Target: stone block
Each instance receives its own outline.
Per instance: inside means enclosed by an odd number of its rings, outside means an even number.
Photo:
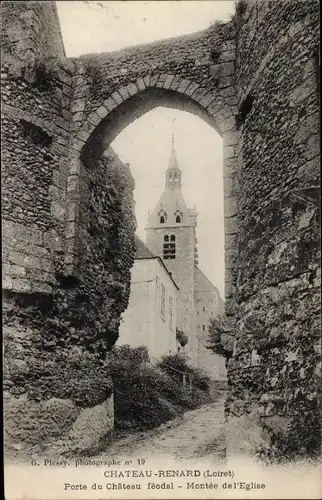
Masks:
[[[197,83],[193,82],[188,86],[188,87],[185,92],[186,95],[190,96],[198,89],[199,85]]]
[[[51,203],[51,215],[56,219],[62,222],[64,222],[65,218],[65,207],[60,202],[56,200]]]
[[[291,93],[290,92],[289,100],[290,106],[297,106],[303,101],[316,92],[316,83],[313,78],[309,78],[308,80],[304,82],[300,85]]]
[[[236,123],[235,118],[234,116],[230,116],[225,119],[219,122],[218,124],[222,133],[224,134],[226,132],[231,131],[235,131],[236,129]]]
[[[124,100],[127,100],[130,96],[130,95],[128,91],[127,87],[123,87],[118,90],[118,91],[121,96],[124,102]]]
[[[205,94],[199,102],[201,103],[199,104],[206,108],[217,98],[216,94],[212,92],[209,92]]]
[[[4,264],[3,267],[2,271],[4,276],[9,275],[7,276],[16,277],[25,277],[26,275],[26,269],[22,266],[11,264]]]
[[[225,217],[231,217],[238,214],[237,205],[237,201],[235,197],[224,197],[224,211]]]
[[[236,58],[236,51],[234,50],[225,50],[220,53],[220,61],[223,62],[230,62],[230,61],[234,62]]]
[[[151,74],[150,81],[150,87],[155,87],[159,77],[159,75],[154,75],[152,76]]]
[[[63,174],[58,170],[53,170],[53,178],[52,180],[54,185],[61,189],[65,189],[67,180],[67,176]]]
[[[69,125],[72,120],[74,115],[67,109],[63,109],[61,113],[62,113],[62,117],[68,122]],[[70,128],[66,129],[66,130],[70,130],[68,129]]]
[[[77,112],[73,114],[72,120],[75,122],[81,122],[83,121],[83,117],[84,113],[82,112]]]
[[[68,132],[69,131],[70,121],[60,117],[55,117],[54,119],[54,123],[59,127],[64,130]]]
[[[225,234],[228,235],[234,235],[238,233],[238,220],[236,216],[234,217],[225,217],[224,224],[225,230]]]
[[[75,137],[77,138],[73,138],[71,142],[70,147],[76,151],[81,151],[85,143],[85,140],[81,139],[83,138]],[[87,137],[89,137],[89,135],[87,132]]]
[[[138,89],[134,83],[130,83],[127,87],[128,92],[130,95],[131,96],[136,95],[134,94],[138,93]]]
[[[8,276],[4,276],[2,280],[2,286],[3,290],[12,290],[13,286],[12,278]]]
[[[115,91],[111,96],[111,97],[115,102],[117,105],[122,103],[123,101],[123,99],[119,93],[120,92]]]
[[[117,103],[115,101],[112,97],[110,97],[104,101],[104,106],[106,110],[106,114],[103,116],[100,117],[103,118],[111,111],[117,107]]]
[[[234,82],[234,76],[232,75],[230,76],[220,76],[217,81],[217,85],[219,89],[228,87],[233,86]]]
[[[177,90],[177,91],[181,93],[185,93],[186,89],[187,89],[191,82],[190,80],[184,79],[183,79],[180,84]]]
[[[234,130],[230,130],[223,133],[223,139],[224,147],[227,146],[236,146],[238,143],[238,138],[236,133]]]
[[[76,139],[72,140],[75,141],[84,141],[84,143],[88,140],[91,134],[85,130],[83,129],[84,130],[80,130],[77,132]]]
[[[108,113],[108,111],[105,106],[101,106],[97,109],[96,110],[96,114],[102,119],[106,117]]]
[[[225,105],[225,104],[222,98],[218,96],[217,97],[217,98],[210,103],[211,104],[207,106],[207,110],[210,114],[216,118],[216,124],[221,117],[222,111],[224,109]]]
[[[76,449],[80,453],[92,454],[104,450],[112,435],[114,426],[114,410],[113,397],[111,397],[101,404],[91,408],[86,408],[80,411],[79,415],[76,420],[72,425],[71,429],[68,435],[68,442],[71,443],[71,447]]]
[[[78,204],[73,202],[72,203],[68,203],[67,212],[67,216],[66,218],[67,222],[73,222],[79,220],[80,210],[80,208]]]
[[[195,91],[191,96],[191,98],[200,103],[200,101],[204,98],[207,93],[207,89],[200,87],[199,88],[195,90]]]
[[[167,75],[167,77],[163,85],[163,88],[169,89],[172,82],[174,78],[174,75]]]
[[[64,196],[64,191],[56,186],[52,185],[49,188],[48,193],[49,191],[49,195],[52,201],[56,201],[55,200],[59,201],[63,200]]]
[[[235,147],[233,146],[224,146],[223,154],[224,160],[226,159],[230,159],[235,157]]]
[[[161,74],[158,78],[156,84],[156,86],[162,88],[166,80],[167,76],[167,74]]]
[[[150,87],[150,75],[146,75],[143,79],[147,88]]]
[[[83,97],[82,99],[78,99],[73,101],[71,105],[71,112],[73,113],[80,112],[84,111],[85,107],[85,100]]]
[[[143,78],[139,78],[136,83],[137,86],[140,91],[141,91],[145,90],[146,86],[145,85]]]
[[[26,279],[18,278],[12,278],[12,285],[11,290],[16,292],[23,293],[27,293],[31,291],[31,286],[30,282]]]
[[[80,190],[80,177],[77,175],[70,175],[67,180],[67,192],[75,192],[73,191],[79,192]]]
[[[75,238],[77,234],[77,223],[73,221],[74,222],[67,222],[66,226],[65,235],[66,239]]]
[[[93,125],[96,126],[101,122],[101,118],[95,113],[97,112],[92,112],[87,116],[87,120]]]

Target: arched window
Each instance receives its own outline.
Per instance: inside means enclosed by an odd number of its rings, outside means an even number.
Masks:
[[[164,237],[163,250],[163,259],[175,259],[175,254],[176,250],[175,243],[175,235],[171,235],[169,239],[169,235],[165,235]],[[168,241],[170,240],[171,242]]]
[[[180,223],[181,222],[181,218],[178,214],[176,217],[176,223]]]
[[[160,222],[161,224],[165,223],[165,218],[162,214],[160,217]]]

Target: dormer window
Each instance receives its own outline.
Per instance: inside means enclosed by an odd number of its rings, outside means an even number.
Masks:
[[[177,209],[174,214],[176,223],[181,223],[182,221],[183,214],[182,213],[179,209]]]
[[[167,219],[167,215],[163,209],[161,209],[158,215],[159,215],[159,220],[160,224],[164,224],[165,223]]]

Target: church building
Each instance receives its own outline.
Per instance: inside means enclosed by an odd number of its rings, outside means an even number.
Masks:
[[[224,304],[217,289],[199,269],[196,232],[197,222],[197,213],[195,208],[187,208],[182,192],[182,172],[179,167],[175,149],[173,133],[169,164],[166,171],[165,188],[153,211],[150,215],[146,227],[146,246],[151,255],[161,259],[168,274],[177,288],[176,295],[176,316],[175,320],[176,327],[188,337],[188,343],[183,349],[191,364],[202,369],[215,379],[222,379],[226,377],[224,360],[207,349],[208,325],[211,317],[218,317],[224,313]],[[132,290],[129,304],[141,314],[146,305],[142,300],[136,300],[137,304],[133,304]],[[160,314],[160,305],[161,295],[156,304],[156,314]],[[163,339],[156,337],[152,331],[151,334],[156,341],[161,343]]]

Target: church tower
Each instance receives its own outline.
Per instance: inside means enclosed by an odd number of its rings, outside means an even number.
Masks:
[[[172,137],[172,145],[168,167],[166,171],[165,188],[148,221],[146,228],[146,242],[153,254],[161,257],[179,288],[177,315],[177,326],[188,335],[189,340],[186,350],[192,354],[197,350],[196,327],[194,300],[194,269],[197,262],[196,234],[197,214],[195,209],[188,209],[182,194],[182,172],[179,167],[175,149],[173,132]]]

